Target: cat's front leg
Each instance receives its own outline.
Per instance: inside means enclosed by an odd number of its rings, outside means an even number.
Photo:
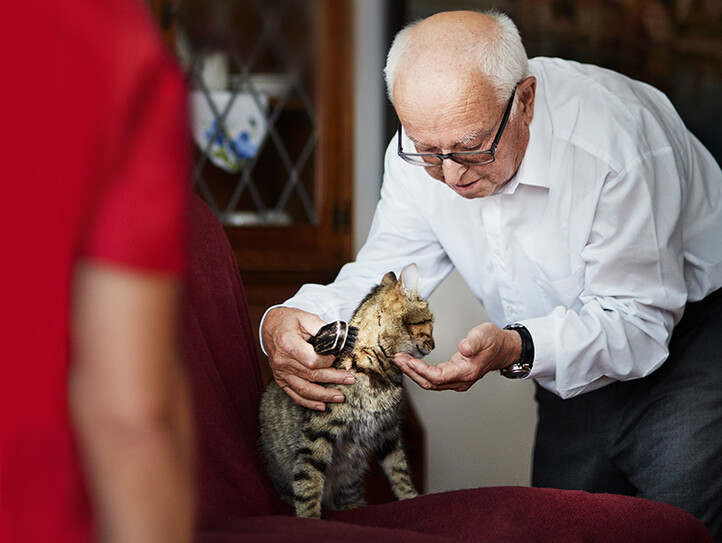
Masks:
[[[409,466],[407,457],[402,445],[399,433],[388,438],[377,451],[377,457],[385,473],[391,484],[394,494],[398,500],[413,498],[419,495],[418,494],[411,479]]]
[[[315,421],[310,421],[302,431],[303,436],[301,446],[297,451],[293,477],[294,503],[297,517],[314,518],[318,519],[321,515],[321,504],[324,491],[326,473],[331,463],[334,448],[337,437],[337,433],[320,423],[321,417],[316,417]]]

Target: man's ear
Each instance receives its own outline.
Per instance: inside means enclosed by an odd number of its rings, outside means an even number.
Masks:
[[[530,123],[533,117],[536,88],[537,82],[535,76],[529,76],[519,84],[517,91],[519,97],[517,107],[517,114],[522,115],[522,119],[528,124]]]

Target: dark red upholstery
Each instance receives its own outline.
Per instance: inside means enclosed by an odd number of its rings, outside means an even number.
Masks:
[[[199,529],[224,529],[239,517],[273,514],[279,504],[258,454],[256,414],[263,385],[243,289],[234,255],[220,223],[207,205],[194,194],[191,203],[191,226],[189,260],[183,328],[183,344],[192,384],[196,425],[199,501]]]
[[[198,525],[196,541],[203,543],[314,541],[415,542],[473,541],[478,542],[573,542],[580,541],[674,543],[713,541],[701,522],[680,509],[637,498],[559,490],[506,487],[465,490],[428,495],[414,499],[338,512],[326,511],[322,521],[293,518],[291,508],[277,498],[267,477],[257,446],[257,410],[262,384],[243,288],[232,251],[221,226],[209,208],[198,198],[193,198],[191,214],[192,231],[183,341],[193,387],[198,447]]]

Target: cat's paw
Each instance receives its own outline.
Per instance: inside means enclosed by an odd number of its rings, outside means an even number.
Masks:
[[[419,494],[416,490],[412,489],[405,492],[399,494],[398,497],[399,500],[404,500],[414,498],[419,496]]]
[[[295,507],[296,517],[305,518],[316,519],[320,519],[321,515],[321,505],[317,502],[313,503],[309,502],[300,502],[296,501]]]
[[[360,507],[366,506],[367,502],[364,500],[358,500],[360,501],[356,501],[349,503],[343,504],[340,508],[340,509],[345,510],[354,509]]]

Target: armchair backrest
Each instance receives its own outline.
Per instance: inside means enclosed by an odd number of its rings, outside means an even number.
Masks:
[[[193,194],[190,207],[189,265],[182,328],[182,344],[192,385],[197,447],[198,520],[200,530],[216,530],[232,527],[235,520],[249,516],[273,514],[278,501],[266,472],[257,444],[258,429],[257,412],[263,385],[243,287],[233,252],[221,224],[205,202]]]

